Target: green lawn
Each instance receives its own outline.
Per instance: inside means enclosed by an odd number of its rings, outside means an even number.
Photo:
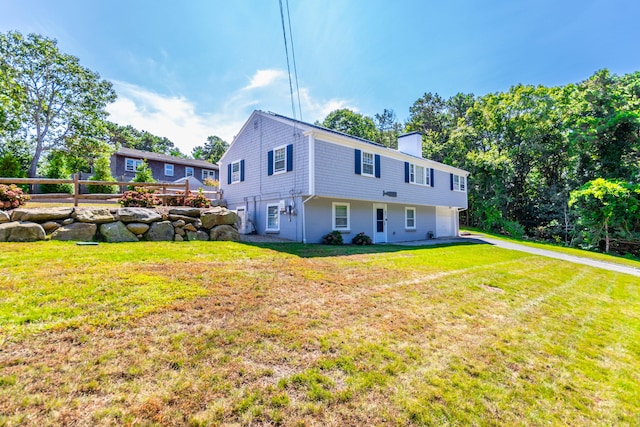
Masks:
[[[0,243],[0,425],[335,425],[640,425],[640,283],[636,277],[483,245],[468,244],[414,248],[393,246],[335,247],[294,244],[252,245],[226,242],[142,243],[83,246],[60,242]]]

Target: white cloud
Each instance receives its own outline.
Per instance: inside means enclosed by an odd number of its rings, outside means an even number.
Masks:
[[[191,101],[182,96],[172,96],[160,94],[138,86],[118,81],[113,82],[118,96],[117,100],[107,108],[110,114],[110,120],[121,125],[131,125],[137,129],[147,131],[155,135],[169,138],[184,154],[190,154],[193,147],[203,144],[209,135],[216,135],[228,142],[232,141],[254,109],[276,112],[286,116],[292,116],[290,92],[287,74],[281,70],[258,70],[252,77],[248,85],[235,91],[211,112],[200,112]],[[321,100],[312,98],[307,88],[301,88],[300,92],[303,120],[312,123],[317,120],[321,120],[330,112],[339,108],[349,108],[356,110],[348,101],[339,99]],[[297,95],[295,101],[297,107]]]

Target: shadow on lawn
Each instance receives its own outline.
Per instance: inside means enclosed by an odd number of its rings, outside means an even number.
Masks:
[[[392,253],[401,252],[457,246],[467,246],[487,243],[478,239],[466,239],[463,241],[450,241],[439,243],[430,243],[410,245],[394,244],[380,244],[364,246],[352,245],[330,245],[281,242],[260,243],[250,242],[242,242],[242,244],[291,254],[303,258],[332,257],[346,256],[364,254]]]

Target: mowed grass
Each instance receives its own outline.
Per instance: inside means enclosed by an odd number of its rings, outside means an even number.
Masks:
[[[638,278],[484,245],[461,245],[408,248],[392,246],[334,247],[294,244],[253,245],[223,242],[141,243],[86,246],[55,242],[0,244],[0,425],[335,425],[640,425],[640,298]]]

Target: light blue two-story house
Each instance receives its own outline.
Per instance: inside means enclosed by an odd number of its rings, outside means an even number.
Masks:
[[[229,209],[238,211],[240,233],[275,234],[282,238],[309,243],[319,243],[324,235],[334,230],[340,231],[346,244],[358,233],[364,232],[376,243],[422,240],[432,237],[457,236],[459,212],[467,208],[467,171],[423,158],[421,135],[417,133],[404,134],[398,139],[398,151],[369,141],[272,113],[254,111],[220,161],[220,184]]]

